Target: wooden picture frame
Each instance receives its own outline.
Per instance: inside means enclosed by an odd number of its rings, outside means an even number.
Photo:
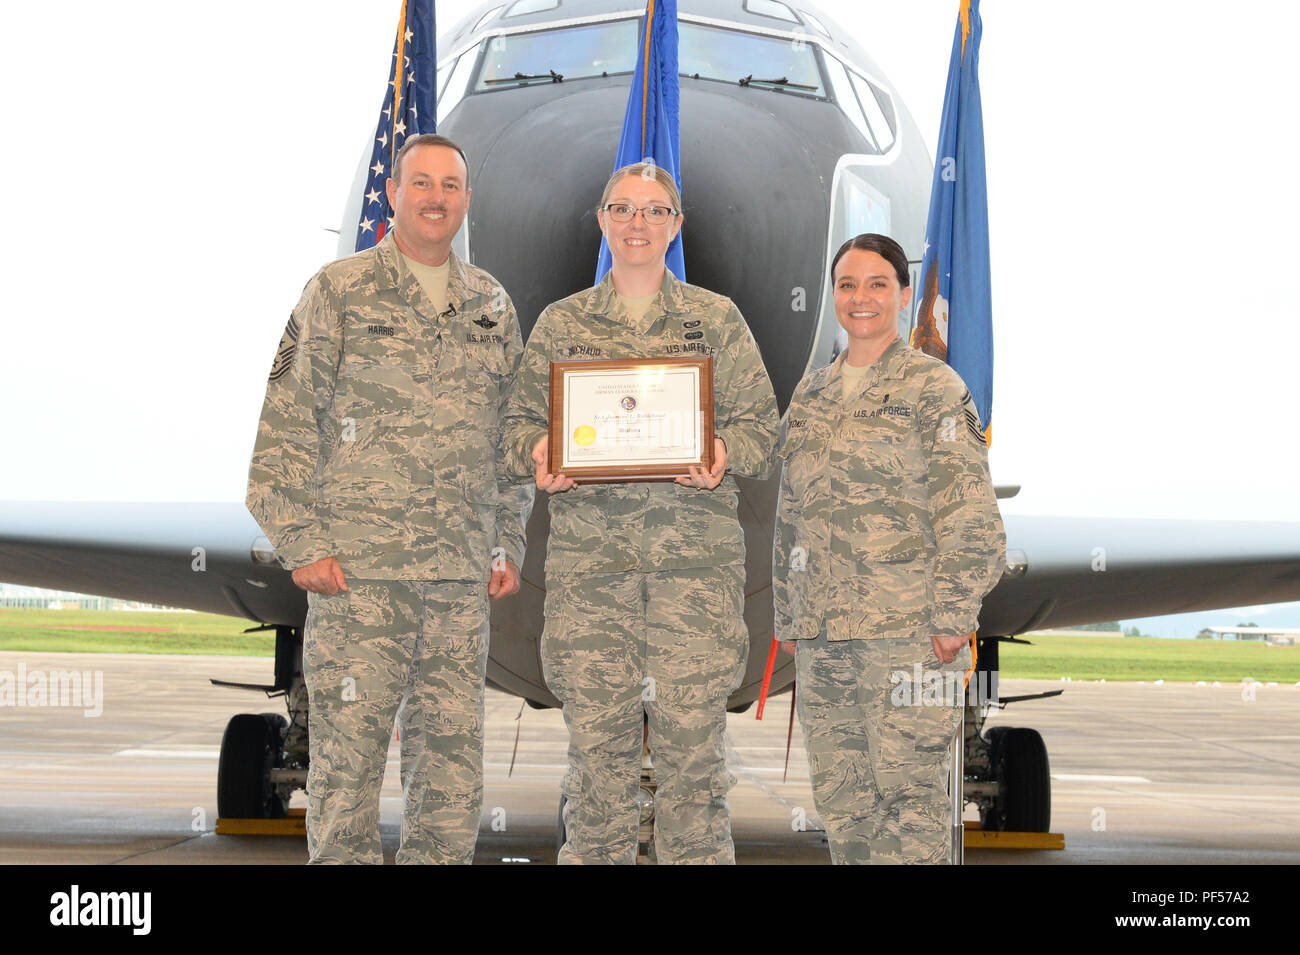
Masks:
[[[707,357],[551,361],[548,430],[551,474],[565,474],[579,483],[613,483],[643,481],[668,481],[688,474],[691,466],[711,469],[713,462],[713,358]]]

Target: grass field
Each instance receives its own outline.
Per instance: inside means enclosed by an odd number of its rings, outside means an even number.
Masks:
[[[1262,682],[1300,682],[1300,647],[1272,647],[1256,642],[1103,637],[1045,636],[1025,635],[1032,647],[1004,643],[998,648],[1001,678],[1061,679],[1122,681],[1153,680],[1192,682],[1198,681],[1236,683],[1249,677]]]
[[[253,625],[251,621],[229,616],[199,613],[130,611],[52,610],[0,608],[0,651],[199,654],[273,656],[275,639],[272,631],[246,635],[241,632]]]
[[[1128,681],[1143,680],[1239,682],[1247,677],[1263,682],[1295,683],[1300,680],[1300,647],[1271,647],[1255,642],[1188,641],[1147,638],[1028,636],[1033,646],[1003,644],[1000,649],[1001,678],[1013,678]],[[197,613],[10,609],[0,608],[0,651],[202,654],[273,656],[274,633],[242,634],[251,623],[235,617]]]

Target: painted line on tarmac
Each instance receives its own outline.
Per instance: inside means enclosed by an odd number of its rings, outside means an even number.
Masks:
[[[134,758],[165,758],[188,759],[219,759],[219,749],[215,748],[199,750],[198,749],[180,750],[140,748],[128,748],[113,753],[114,756]]]

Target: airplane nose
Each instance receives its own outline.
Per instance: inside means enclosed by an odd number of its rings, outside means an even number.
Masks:
[[[829,179],[804,144],[814,125],[796,118],[827,105],[752,89],[738,99],[732,86],[687,78],[680,93],[684,249],[687,281],[731,297],[747,320],[761,350],[782,408],[806,367],[818,316],[828,216]],[[575,83],[571,92],[554,84],[479,94],[473,110],[457,109],[441,128],[464,147],[473,165],[469,240],[474,261],[495,275],[511,294],[526,334],[545,305],[592,285],[600,241],[595,209],[614,166],[628,94],[627,77]],[[644,228],[637,219],[627,227]]]

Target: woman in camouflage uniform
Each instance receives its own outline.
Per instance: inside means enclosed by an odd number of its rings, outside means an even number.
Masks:
[[[906,255],[892,238],[868,233],[844,243],[831,263],[836,317],[847,336],[847,347],[832,364],[810,373],[800,382],[785,416],[778,454],[784,461],[775,536],[773,579],[777,639],[796,642],[797,708],[808,752],[815,805],[827,828],[833,861],[840,863],[944,862],[949,851],[951,816],[946,790],[947,754],[964,700],[962,672],[970,666],[969,642],[983,598],[996,582],[1004,565],[1005,538],[987,466],[986,445],[970,393],[949,365],[909,347],[898,335],[899,315],[911,300]]]
[[[681,228],[681,203],[672,175],[650,163],[618,169],[607,185],[597,215],[612,256],[612,269],[599,284],[545,308],[531,334],[507,413],[508,465],[514,478],[530,478],[551,495],[545,624],[540,650],[546,683],[562,702],[570,737],[564,821],[567,837],[559,862],[634,863],[640,817],[636,800],[642,764],[644,718],[655,769],[655,843],[659,862],[734,862],[726,795],[733,781],[725,766],[725,702],[743,674],[750,639],[742,617],[745,548],[737,511],[738,487],[732,474],[766,477],[779,425],[775,397],[757,346],[737,308],[728,298],[679,281],[665,265],[666,248]],[[638,358],[710,354],[714,360],[715,464],[669,483],[576,484],[563,474],[549,474],[547,435],[549,363],[553,360]]]

